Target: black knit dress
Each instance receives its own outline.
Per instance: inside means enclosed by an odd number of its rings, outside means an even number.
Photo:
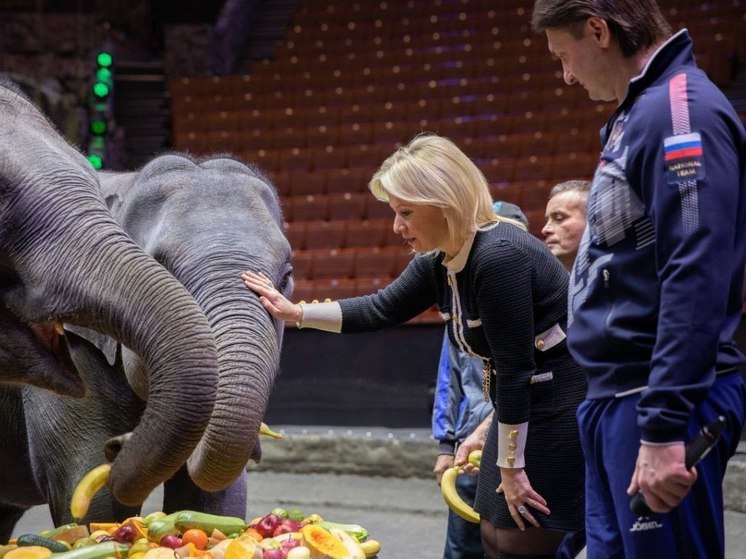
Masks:
[[[403,323],[436,303],[447,322],[450,340],[463,351],[486,359],[496,372],[491,378],[489,395],[496,407],[495,421],[485,444],[475,508],[483,517],[499,527],[515,527],[503,495],[494,493],[500,482],[497,460],[497,422],[512,425],[528,424],[528,435],[524,452],[527,476],[533,488],[546,499],[551,515],[545,516],[532,510],[544,528],[568,531],[582,529],[584,508],[584,469],[575,412],[586,393],[586,377],[569,355],[564,341],[539,350],[535,338],[558,324],[564,331],[566,324],[568,273],[541,241],[510,223],[491,224],[477,233],[452,260],[444,263],[444,255],[418,255],[394,282],[376,294],[339,301],[342,312],[341,332],[369,331]]]

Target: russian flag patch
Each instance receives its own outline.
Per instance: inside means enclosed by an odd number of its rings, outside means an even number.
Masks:
[[[692,180],[700,180],[705,178],[702,141],[699,133],[689,133],[671,136],[664,139],[664,152],[665,164],[669,183],[677,183]]]

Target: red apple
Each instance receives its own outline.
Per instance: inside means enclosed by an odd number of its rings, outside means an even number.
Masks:
[[[282,534],[300,531],[300,523],[290,520],[282,520],[272,533],[272,537],[276,537]]]
[[[274,532],[280,524],[282,520],[280,517],[275,514],[270,513],[266,515],[260,519],[256,526],[256,530],[265,538],[273,537]]]
[[[180,537],[173,535],[167,535],[162,537],[159,543],[160,546],[175,549],[182,547],[182,540]]]
[[[286,555],[290,549],[300,546],[301,544],[300,540],[293,538],[289,538],[282,540],[281,545],[280,543],[281,548]]]

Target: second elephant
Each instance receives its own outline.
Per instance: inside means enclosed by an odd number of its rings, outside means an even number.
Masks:
[[[283,221],[278,196],[270,181],[255,168],[228,157],[212,158],[197,162],[183,155],[165,155],[156,158],[136,173],[100,173],[102,190],[113,215],[135,242],[173,274],[194,297],[206,315],[213,332],[218,353],[219,372],[217,396],[212,416],[201,442],[187,463],[189,476],[182,472],[180,478],[166,485],[166,508],[195,507],[223,514],[245,515],[245,467],[252,454],[258,459],[259,449],[257,437],[278,368],[284,323],[274,320],[261,305],[256,295],[245,288],[239,277],[244,270],[262,271],[288,297],[293,290],[290,246],[283,232]],[[147,400],[149,388],[142,361],[133,353],[122,347],[122,365],[130,384],[141,399]],[[189,477],[203,490],[217,493],[212,497],[192,486]],[[110,348],[104,351],[111,363],[113,355]]]

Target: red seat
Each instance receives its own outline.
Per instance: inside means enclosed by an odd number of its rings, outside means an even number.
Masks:
[[[315,279],[313,282],[313,298],[322,302],[328,299],[333,301],[341,299],[353,297],[357,295],[356,280],[347,278],[335,278],[331,279]]]
[[[349,192],[362,192],[366,191],[368,182],[371,177],[370,173],[366,170],[354,169],[329,169],[327,175],[327,191],[331,194],[339,194]]]
[[[361,192],[347,192],[340,194],[329,194],[329,211],[330,219],[335,220],[360,220],[365,218],[366,210],[366,199],[371,195]]]
[[[304,195],[321,195],[326,193],[326,174],[322,171],[315,171],[311,172],[304,170],[293,170],[286,173],[289,183],[288,194],[295,196]]]
[[[286,222],[284,225],[284,232],[292,250],[295,251],[306,250],[306,222]]]
[[[315,196],[311,195],[305,196],[295,196],[288,199],[287,207],[288,221],[303,221],[328,220],[329,216],[329,200],[327,196],[323,195]]]
[[[393,211],[388,203],[381,201],[376,198],[369,192],[365,194],[366,207],[365,214],[366,219],[370,220],[377,219],[387,219],[393,222],[394,215]]]
[[[332,249],[330,250],[321,250],[313,251],[313,279],[327,278],[328,279],[350,278],[354,277],[356,257],[355,250],[351,249]]]
[[[291,261],[293,269],[293,275],[295,280],[310,280],[313,276],[313,252],[297,250],[292,252]]]
[[[387,276],[382,277],[371,277],[355,278],[356,292],[357,296],[373,294],[387,286],[395,278]]]
[[[294,288],[292,296],[292,301],[302,302],[300,301],[308,302],[312,301],[314,297],[314,284],[312,280],[300,278],[294,278]]]
[[[383,220],[375,219],[377,220],[349,221],[347,229],[346,246],[351,248],[380,247],[385,245],[385,232],[390,229],[390,222]]]
[[[325,249],[341,248],[345,246],[347,226],[346,221],[313,221],[307,222],[305,240],[305,248],[310,250],[327,248]]]
[[[356,250],[355,269],[355,277],[395,277],[405,268],[409,258],[407,250],[402,247],[375,247],[371,248],[361,248]]]

